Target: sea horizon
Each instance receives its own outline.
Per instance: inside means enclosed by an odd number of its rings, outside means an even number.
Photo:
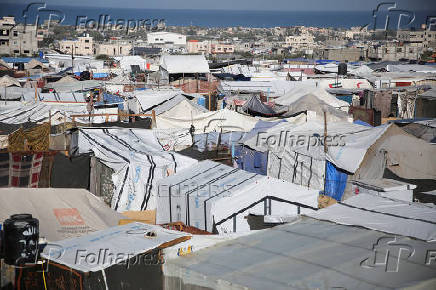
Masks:
[[[46,9],[50,9],[62,11],[66,15],[62,25],[76,25],[79,17],[85,17],[98,20],[100,15],[108,15],[113,19],[164,19],[167,26],[175,26],[222,27],[241,27],[264,28],[299,26],[306,26],[326,28],[348,28],[358,26],[362,26],[370,24],[372,20],[372,11],[351,11],[347,10],[335,11],[306,11],[244,10],[212,9],[171,9],[127,8],[95,7],[89,6],[83,7],[79,7],[64,5],[47,5]],[[15,16],[18,22],[23,21],[22,12],[28,4],[8,3],[4,3],[2,9],[2,16]],[[415,11],[415,20],[411,26],[417,28],[423,23],[425,23],[427,17],[436,15],[436,11]],[[37,6],[29,14],[36,14]]]

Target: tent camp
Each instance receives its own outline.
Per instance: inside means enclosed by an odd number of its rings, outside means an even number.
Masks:
[[[325,220],[346,225],[353,225],[384,232],[406,236],[426,241],[432,242],[436,242],[436,206],[419,203],[409,202],[380,196],[376,196],[362,193],[351,197],[342,203],[335,204],[316,212],[312,212],[305,214],[311,217],[321,220]]]
[[[197,163],[197,161],[187,157],[171,152],[164,151],[165,144],[161,144],[155,136],[153,131],[144,129],[100,128],[82,128],[72,133],[71,146],[71,151],[72,155],[91,153],[105,165],[113,170],[112,179],[114,186],[111,207],[119,212],[130,210],[144,210],[155,209],[156,205],[155,197],[152,197],[152,189],[155,187],[156,181],[190,166]]]
[[[310,218],[303,218],[299,221],[264,230],[216,245],[188,255],[174,259],[168,259],[164,265],[165,285],[167,289],[285,289],[397,289],[401,288],[432,289],[436,288],[436,267],[434,261],[428,259],[429,251],[433,251],[435,244],[403,236],[399,233],[394,235],[358,227],[342,225]],[[404,219],[403,225],[409,221]]]
[[[241,232],[250,230],[245,216],[249,214],[272,215],[296,215],[302,212],[317,210],[318,191],[305,188],[280,180],[259,175],[207,160],[201,162],[194,166],[180,171],[173,176],[160,180],[155,188],[155,193],[157,197],[157,210],[156,223],[160,224],[165,223],[181,221],[186,224],[211,232],[225,233],[230,232]]]
[[[393,124],[380,126],[374,128],[343,122],[329,123],[327,127],[327,138],[328,152],[324,153],[323,141],[324,125],[314,120],[301,125],[295,126],[284,123],[263,132],[257,136],[245,141],[244,145],[261,152],[268,152],[268,175],[315,189],[324,189],[325,180],[330,191],[325,193],[333,196],[340,201],[345,190],[348,196],[351,192],[351,186],[347,179],[348,174],[353,179],[375,179],[383,177],[384,171],[388,169],[402,178],[415,179],[436,179],[435,148],[426,142],[408,134]],[[408,147],[408,152],[404,151],[404,146]]]
[[[102,201],[88,191],[83,189],[33,188],[2,188],[0,191],[0,224],[11,215],[19,213],[28,213],[39,220],[40,236],[45,238],[50,241],[57,241],[69,238],[82,236],[92,232],[102,230],[117,225],[119,220],[123,218],[123,216],[111,209]]]

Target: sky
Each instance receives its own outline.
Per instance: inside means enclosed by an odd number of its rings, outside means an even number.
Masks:
[[[212,9],[235,10],[266,10],[289,11],[371,11],[376,8],[379,3],[388,2],[396,2],[398,8],[415,11],[430,10],[436,11],[436,0],[400,0],[394,1],[390,0],[386,1],[374,0],[281,0],[120,0],[72,0],[35,0],[0,0],[3,3],[21,3],[26,4],[34,2],[44,2],[50,5],[64,5],[80,7],[86,6],[99,7],[131,8],[158,9]]]

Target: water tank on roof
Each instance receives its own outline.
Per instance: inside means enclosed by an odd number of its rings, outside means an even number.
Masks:
[[[347,64],[345,63],[340,63],[338,66],[338,75],[347,75]]]

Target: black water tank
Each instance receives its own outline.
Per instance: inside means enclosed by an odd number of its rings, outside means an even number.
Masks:
[[[35,263],[38,252],[39,230],[39,221],[30,214],[16,214],[5,220],[3,224],[4,236],[4,255],[5,263],[11,265],[22,265],[26,263]]]
[[[345,63],[340,63],[338,66],[338,75],[347,75],[347,64]]]

